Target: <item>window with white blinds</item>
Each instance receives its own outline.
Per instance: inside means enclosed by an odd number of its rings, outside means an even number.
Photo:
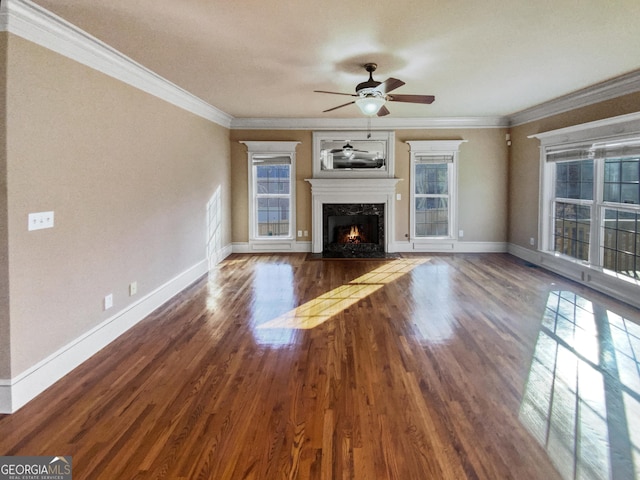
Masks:
[[[254,230],[256,238],[264,238],[283,237],[288,238],[292,236],[291,223],[291,158],[282,156],[267,157],[263,156],[253,156],[253,178],[255,183],[254,194],[255,210],[256,214]]]
[[[411,238],[414,242],[438,240],[451,240],[456,238],[456,211],[457,167],[456,162],[459,146],[464,141],[408,141],[411,149],[411,208],[410,212]]]
[[[265,243],[274,241],[295,240],[294,230],[295,208],[295,148],[299,142],[242,141],[247,145],[248,150],[249,188],[249,243]]]
[[[597,267],[635,281],[640,281],[640,136],[580,143],[571,145],[547,145],[544,150],[545,170],[545,192],[549,202],[547,230],[550,236],[544,248],[559,255]]]

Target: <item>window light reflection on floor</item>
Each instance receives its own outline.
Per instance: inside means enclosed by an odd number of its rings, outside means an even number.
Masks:
[[[640,478],[640,378],[640,326],[572,292],[557,291],[550,292],[520,410],[520,420],[547,451],[552,461],[562,476],[567,479],[590,478]]]

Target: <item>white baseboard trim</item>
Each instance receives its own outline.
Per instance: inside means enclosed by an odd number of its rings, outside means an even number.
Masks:
[[[451,241],[433,242],[396,242],[391,245],[392,252],[405,253],[436,253],[440,252],[463,253],[503,253],[507,252],[507,244],[504,242],[463,242],[452,240]]]
[[[0,414],[13,413],[71,371],[146,317],[157,308],[193,283],[208,272],[208,260],[202,260],[144,297],[127,307],[25,371],[10,380],[0,378]]]
[[[209,271],[216,265],[233,253],[233,248],[232,244],[228,244],[228,245],[217,251],[212,253],[209,257]]]
[[[290,242],[286,241],[284,242],[234,242],[232,245],[232,249],[233,253],[303,253],[307,253],[311,252],[311,241],[305,241],[304,242],[296,241]]]
[[[535,251],[513,244],[509,244],[507,252],[523,260],[551,271],[578,283],[610,296],[635,307],[640,309],[640,285],[633,282],[618,278],[599,269],[567,260],[545,252]]]
[[[508,243],[508,253],[509,253],[523,260],[531,263],[536,265],[540,265],[540,252],[533,250],[511,243]]]
[[[428,253],[444,252],[461,253],[503,253],[507,252],[507,242],[464,242],[450,241],[446,242],[418,243],[419,242],[398,242],[390,243],[389,248],[389,253],[415,253],[419,252]],[[263,243],[233,242],[232,247],[233,253],[284,253],[288,252],[303,253],[308,253],[312,251],[312,246],[311,242],[303,242]]]

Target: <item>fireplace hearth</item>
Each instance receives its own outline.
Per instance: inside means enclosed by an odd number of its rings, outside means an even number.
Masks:
[[[329,258],[376,258],[385,256],[384,239],[385,234],[384,223],[385,204],[323,204],[323,243],[322,256]]]

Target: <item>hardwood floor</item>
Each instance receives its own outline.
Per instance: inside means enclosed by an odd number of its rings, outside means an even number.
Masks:
[[[449,479],[631,479],[640,476],[640,311],[504,254],[407,255],[395,260],[315,260],[305,254],[285,255],[233,255],[217,266],[208,279],[200,280],[13,415],[0,416],[0,455],[73,455],[73,479]]]

